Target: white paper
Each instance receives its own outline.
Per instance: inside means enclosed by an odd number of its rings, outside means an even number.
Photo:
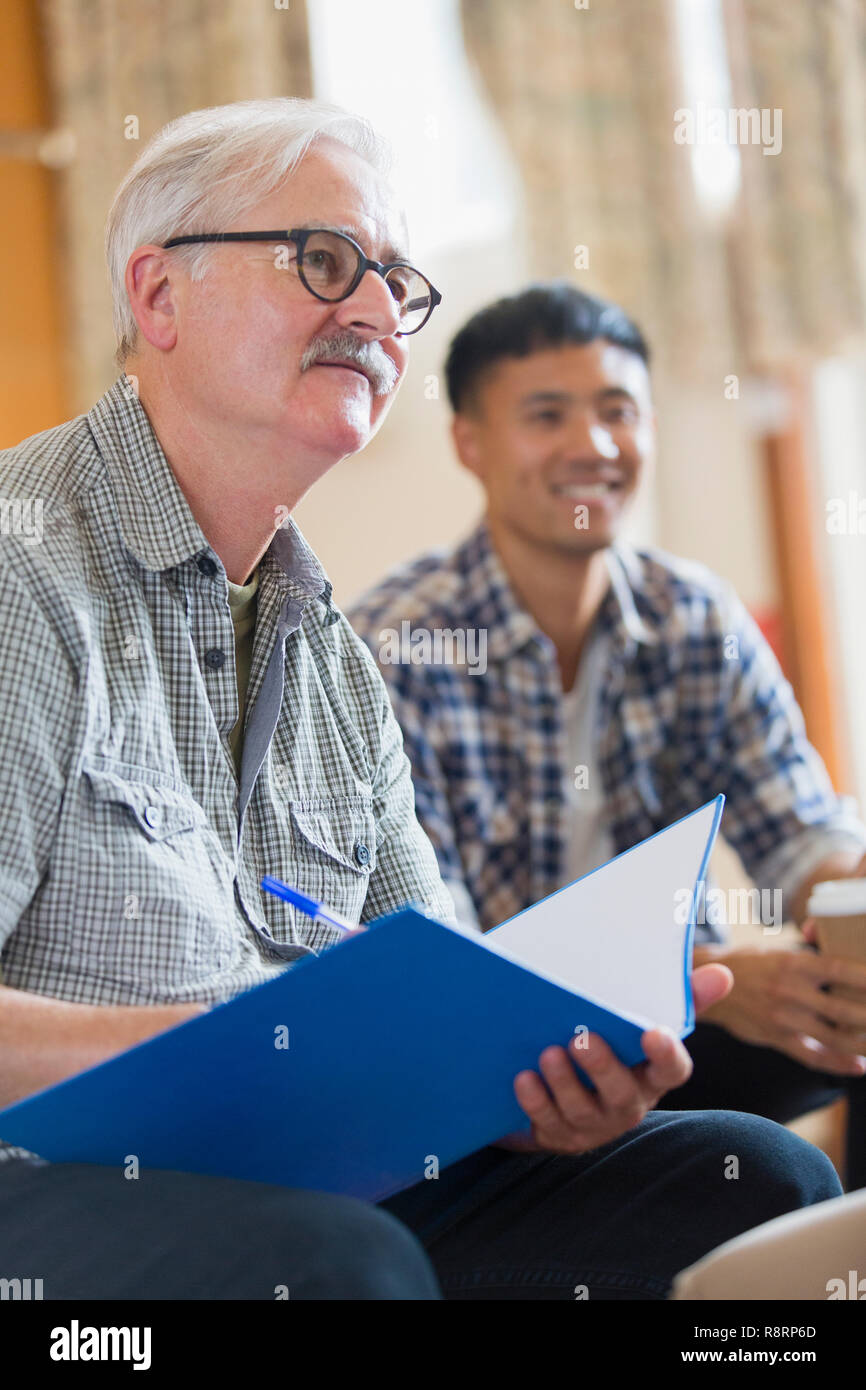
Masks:
[[[679,1033],[686,1019],[685,946],[696,884],[708,854],[718,807],[714,801],[492,930],[482,938],[490,948],[622,1014],[643,1022],[666,1025]]]

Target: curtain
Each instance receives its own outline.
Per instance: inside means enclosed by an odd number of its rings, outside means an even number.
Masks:
[[[657,354],[672,370],[689,373],[694,367],[694,338],[713,320],[718,330],[706,353],[720,370],[730,370],[731,354],[727,339],[727,308],[719,283],[724,260],[724,241],[716,232],[703,239],[698,255],[698,212],[691,189],[688,149],[673,142],[674,110],[681,105],[671,7],[666,0],[623,0],[582,10],[558,0],[463,0],[462,15],[467,48],[515,155],[524,181],[531,260],[539,277],[565,277],[586,290],[614,298],[636,317],[652,339]]]
[[[834,355],[862,341],[866,319],[866,7],[861,0],[728,0],[725,10],[735,106],[782,111],[782,147],[779,155],[766,157],[756,145],[741,146],[743,191],[732,232],[732,270],[740,337],[747,360],[756,371],[771,370],[788,361]]]
[[[711,214],[695,195],[690,146],[674,141],[674,112],[687,106],[688,88],[676,39],[674,0],[617,0],[584,8],[558,0],[462,0],[462,18],[467,49],[515,156],[523,179],[531,260],[538,277],[565,276],[578,286],[617,299],[646,328],[663,371],[683,381],[718,382],[731,372],[768,372],[803,356],[835,352],[863,335],[866,306],[866,115],[864,104],[866,41],[864,0],[722,0],[733,107],[782,108],[783,145],[778,156],[764,155],[760,145],[740,144],[741,187],[725,217]]]

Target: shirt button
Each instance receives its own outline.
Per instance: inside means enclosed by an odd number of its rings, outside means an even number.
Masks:
[[[210,557],[206,555],[202,555],[197,558],[196,563],[197,567],[201,573],[209,577],[213,577],[217,571],[217,566],[214,560]]]
[[[144,819],[147,825],[152,828],[157,828],[161,821],[161,811],[159,807],[154,805],[148,805],[144,811]]]
[[[354,848],[354,856],[357,863],[363,867],[369,864],[371,856],[370,851],[367,845],[359,842]]]
[[[214,670],[221,668],[226,659],[226,654],[222,649],[214,648],[207,651],[204,658],[207,665]]]

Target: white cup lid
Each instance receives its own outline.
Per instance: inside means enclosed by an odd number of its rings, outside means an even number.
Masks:
[[[848,916],[866,911],[866,878],[854,878],[821,882],[814,885],[807,905],[807,915],[817,917]]]

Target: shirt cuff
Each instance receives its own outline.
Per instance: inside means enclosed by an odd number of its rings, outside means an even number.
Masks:
[[[757,887],[771,887],[781,889],[784,920],[789,920],[789,905],[791,900],[824,859],[841,852],[852,852],[862,856],[866,851],[866,828],[853,821],[850,827],[817,831],[809,828],[790,840],[762,862],[759,873],[754,877]]]

